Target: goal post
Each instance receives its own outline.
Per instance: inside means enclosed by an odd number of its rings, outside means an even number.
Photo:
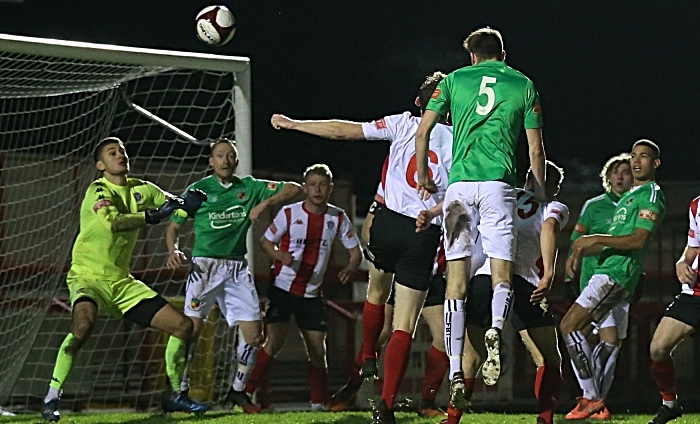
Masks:
[[[125,142],[132,166],[131,176],[145,178],[174,193],[182,192],[190,183],[207,175],[208,143],[220,137],[235,138],[239,153],[238,174],[252,174],[251,83],[250,59],[243,57],[128,47],[0,34],[0,338],[0,371],[0,405],[14,409],[36,409],[47,389],[58,347],[70,328],[71,321],[65,275],[70,265],[70,251],[79,227],[78,210],[88,184],[98,176],[91,155],[95,144],[108,135],[116,135]],[[81,409],[91,407],[147,408],[159,404],[164,381],[162,336],[156,331],[100,315],[90,341],[83,347],[64,389],[63,408]],[[132,261],[133,274],[166,296],[181,296],[186,270],[169,271],[165,266],[167,254],[164,238],[166,223],[142,230]],[[207,362],[216,397],[231,377],[234,336],[220,320],[208,331],[212,338],[206,344],[216,348],[214,359]],[[191,247],[191,227],[184,226],[182,245]]]

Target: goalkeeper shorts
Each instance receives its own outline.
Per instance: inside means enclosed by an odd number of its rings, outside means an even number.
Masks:
[[[142,282],[131,276],[115,281],[109,281],[91,276],[89,277],[75,277],[67,279],[67,283],[70,293],[70,301],[73,306],[77,299],[86,298],[93,300],[97,307],[99,312],[106,314],[118,319],[122,319],[125,313],[144,300],[153,298],[159,294]]]

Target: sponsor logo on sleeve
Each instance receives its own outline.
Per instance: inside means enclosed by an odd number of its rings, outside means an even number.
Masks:
[[[267,184],[267,188],[270,190],[276,190],[279,184],[280,183],[274,182],[268,182]]]
[[[432,99],[437,99],[440,95],[441,93],[441,89],[435,89],[431,96]]]
[[[575,232],[583,234],[586,233],[586,227],[579,223],[576,223],[574,230]]]
[[[354,231],[350,230],[346,235],[347,238],[354,238],[355,236],[355,235]]]
[[[533,108],[533,113],[538,114],[542,113],[541,112],[541,106],[540,104],[536,104]]]
[[[274,223],[274,222],[270,225],[269,230],[273,233],[271,234],[276,234],[278,230],[278,229]]]
[[[137,203],[141,203],[143,199],[143,197],[141,193],[135,192],[134,195],[134,197]]]
[[[384,118],[382,118],[382,119],[374,121],[374,122],[376,129],[380,130],[388,128],[386,122]]]
[[[113,205],[112,204],[112,202],[108,199],[106,199],[102,198],[104,199],[98,201],[93,207],[93,211],[96,213],[97,213],[99,209]]]
[[[559,216],[563,215],[562,214],[562,212],[560,210],[556,209],[552,209],[551,212]]]
[[[693,229],[689,229],[688,233],[688,237],[691,238],[695,238],[695,233]]]
[[[640,218],[649,220],[655,223],[658,219],[658,214],[650,210],[641,210],[639,214]]]

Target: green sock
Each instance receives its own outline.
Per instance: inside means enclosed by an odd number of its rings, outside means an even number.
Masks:
[[[75,339],[73,334],[69,332],[59,349],[53,373],[49,386],[60,391],[73,366],[74,355],[68,347]]]
[[[183,340],[170,335],[165,353],[166,367],[166,371],[173,391],[179,391],[182,380],[186,369],[187,361],[187,343]]]

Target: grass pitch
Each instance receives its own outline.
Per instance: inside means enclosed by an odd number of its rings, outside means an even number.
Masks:
[[[176,423],[211,424],[372,424],[371,412],[356,411],[339,413],[317,412],[268,413],[257,415],[246,415],[239,412],[212,411],[200,416],[196,416],[177,413],[168,415],[130,412],[108,413],[88,413],[82,414],[64,413],[59,424],[169,424]],[[474,413],[463,415],[461,422],[465,424],[535,424],[535,414],[512,414]],[[652,417],[651,415],[613,415],[613,419],[605,423],[647,424]],[[38,424],[43,422],[38,414],[21,414],[14,417],[0,417],[0,423]],[[397,413],[397,421],[401,424],[436,424],[441,420],[423,418],[411,413]],[[672,424],[700,424],[700,414],[688,414]],[[576,422],[584,424],[599,423],[600,421],[581,420]],[[555,422],[561,423],[566,421],[563,416],[556,416]]]

